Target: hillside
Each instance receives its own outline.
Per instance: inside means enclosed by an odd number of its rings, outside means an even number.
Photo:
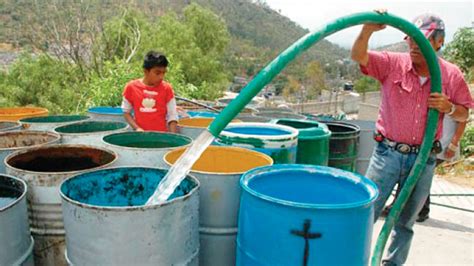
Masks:
[[[300,26],[266,5],[254,1],[242,0],[197,0],[196,2],[211,9],[225,20],[232,35],[242,39],[251,41],[256,47],[268,48],[272,49],[275,53],[279,53],[308,32]],[[333,62],[339,59],[348,57],[349,51],[327,41],[323,40],[309,50],[305,58],[312,60],[317,60],[323,63]]]
[[[85,1],[88,15],[102,17],[99,21],[111,16],[117,15],[124,8],[135,8],[147,14],[159,16],[169,11],[173,11],[179,14],[187,4],[195,2],[212,10],[224,19],[233,38],[238,43],[246,42],[259,49],[265,50],[269,48],[272,57],[308,32],[286,17],[271,9],[266,4],[259,1],[241,0],[157,0],[153,1],[147,0],[137,1],[121,0],[119,1]],[[28,44],[28,40],[22,31],[27,16],[31,15],[31,6],[28,1],[12,0],[5,0],[0,2],[0,18],[4,27],[0,28],[0,43],[10,43],[21,47]],[[348,56],[348,51],[326,41],[321,41],[306,54],[305,58],[312,60],[318,60],[324,63],[332,62]]]
[[[407,52],[408,50],[408,46],[406,42],[404,41],[400,42],[399,42],[383,46],[376,48],[377,51],[383,51],[400,52]]]

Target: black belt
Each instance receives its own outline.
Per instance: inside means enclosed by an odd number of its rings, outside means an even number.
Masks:
[[[416,155],[420,150],[420,145],[412,145],[393,141],[387,138],[380,133],[375,131],[374,136],[374,140],[380,143],[381,142],[385,144],[391,148],[403,154],[415,153]],[[431,152],[437,154],[441,152],[442,151],[442,147],[440,141],[436,140],[435,141],[432,147]]]

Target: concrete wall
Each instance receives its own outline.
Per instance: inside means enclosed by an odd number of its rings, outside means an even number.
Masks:
[[[378,117],[378,113],[379,107],[378,105],[369,104],[365,103],[360,103],[358,113],[358,120],[365,120],[372,121],[376,121]]]
[[[374,105],[379,105],[380,103],[381,96],[380,92],[368,92],[364,94],[366,95],[361,94],[361,102],[362,102]]]
[[[338,110],[341,110],[343,106],[343,102],[342,101],[334,102],[327,102],[311,101],[313,102],[308,102],[301,104],[291,104],[288,106],[294,110],[294,111],[304,113],[318,114],[323,113],[334,113]]]

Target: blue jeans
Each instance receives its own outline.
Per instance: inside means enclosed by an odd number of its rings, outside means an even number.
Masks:
[[[391,235],[391,243],[389,247],[387,256],[383,259],[391,265],[401,265],[406,261],[413,236],[413,226],[417,218],[419,212],[422,208],[430,192],[436,160],[435,154],[431,154],[424,169],[421,174],[417,184],[405,206],[401,212],[398,222],[396,223]],[[383,143],[378,143],[375,148],[370,161],[366,174],[366,176],[375,182],[379,190],[379,196],[375,202],[374,211],[375,222],[381,214],[382,210],[394,187],[398,183],[403,186],[417,157],[417,154],[403,154],[391,148]]]

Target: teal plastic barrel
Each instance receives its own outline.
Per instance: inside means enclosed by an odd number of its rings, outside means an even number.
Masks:
[[[276,165],[254,169],[244,174],[240,182],[242,189],[239,217],[239,229],[237,239],[237,265],[367,265],[369,261],[373,224],[373,204],[378,195],[377,186],[367,178],[357,174],[325,166],[295,165]]]
[[[297,164],[310,164],[327,166],[329,154],[329,140],[331,133],[325,124],[307,120],[287,119],[280,119],[275,121],[276,124],[288,126],[297,129],[299,133],[298,136],[298,145],[296,161]]]
[[[329,166],[353,172],[355,172],[356,168],[356,162],[358,151],[360,130],[359,126],[352,124],[343,122],[329,121],[324,121],[331,133],[329,145],[329,159],[328,164]]]

